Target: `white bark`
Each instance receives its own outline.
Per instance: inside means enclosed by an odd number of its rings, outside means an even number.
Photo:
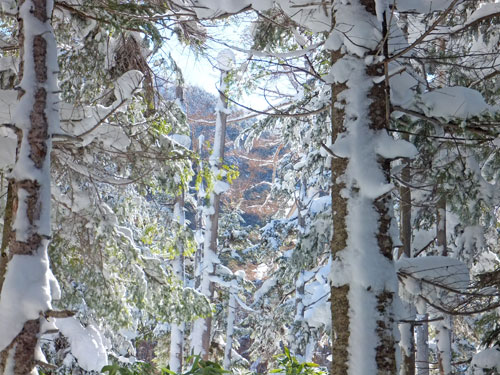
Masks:
[[[452,357],[451,342],[451,319],[449,316],[445,316],[443,320],[439,321],[434,324],[436,332],[436,340],[438,355],[438,366],[440,375],[452,375],[452,368],[451,361]]]
[[[217,249],[218,221],[219,217],[221,192],[220,195],[213,191],[209,193],[209,204],[204,209],[205,232],[204,237],[203,253],[201,263],[200,292],[206,296],[211,300],[213,296],[213,283],[209,280],[215,273],[215,265],[220,262],[218,258]],[[220,87],[221,92],[217,106],[217,113],[215,134],[213,151],[209,159],[211,171],[214,176],[218,176],[222,174],[221,169],[224,157],[227,111],[227,100],[225,96],[227,71],[221,72]],[[198,319],[194,322],[191,337],[191,350],[193,354],[198,354],[207,360],[211,337],[212,317]]]
[[[182,368],[183,349],[184,343],[184,333],[185,325],[184,323],[178,324],[171,324],[171,333],[170,354],[169,365],[171,370],[177,373],[182,373]],[[181,282],[182,286],[184,286],[184,250],[181,243],[179,243],[178,248],[179,254],[174,259],[172,266],[174,274]],[[176,200],[174,211],[178,215],[177,219],[180,226],[185,226],[184,201],[182,193]]]
[[[231,365],[231,354],[233,341],[234,329],[234,325],[236,313],[236,296],[238,289],[238,284],[237,280],[232,280],[230,290],[229,292],[230,296],[228,304],[227,328],[226,331],[226,341],[224,359],[223,363],[223,367],[227,370],[229,370]]]

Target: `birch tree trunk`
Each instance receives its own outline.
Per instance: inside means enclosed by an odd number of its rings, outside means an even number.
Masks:
[[[379,53],[384,44],[384,55],[388,55],[387,46],[383,40],[388,31],[385,19],[376,14],[377,5],[375,0],[353,0],[347,3],[334,3],[334,18],[340,25],[346,18],[360,24],[350,25],[352,31],[377,26],[382,35],[375,44],[372,37],[356,39],[355,46],[344,40],[345,54],[340,53],[340,48],[333,52],[332,123],[333,153],[340,157],[332,159],[332,202],[334,229],[332,244],[332,287],[331,291],[333,355],[332,374],[383,375],[396,374],[396,351],[394,307],[394,300],[397,296],[397,282],[392,257],[392,241],[389,231],[391,223],[390,162],[377,147],[377,138],[390,139],[385,130],[388,124],[388,88],[383,78],[386,70],[383,63],[366,64]],[[378,268],[377,272],[370,272],[374,267]]]
[[[214,289],[214,285],[209,279],[215,275],[215,269],[218,262],[217,252],[217,240],[220,208],[221,192],[211,191],[209,199],[209,205],[205,209],[205,232],[203,252],[201,263],[201,273],[200,290],[210,301],[213,299]],[[220,176],[224,158],[227,113],[228,103],[225,95],[227,71],[222,71],[220,82],[220,94],[217,109],[216,125],[213,151],[209,160],[211,171],[214,176]],[[191,337],[191,347],[193,354],[200,354],[204,359],[208,359],[211,338],[212,322],[212,316],[200,319],[194,321]]]
[[[12,206],[12,228],[10,232],[8,251],[8,266],[0,297],[0,374],[16,375],[37,374],[36,365],[40,363],[34,355],[39,348],[39,340],[51,309],[51,297],[58,298],[58,288],[49,267],[47,249],[50,238],[50,169],[51,135],[58,126],[57,50],[53,30],[50,24],[53,2],[48,0],[20,0],[18,13],[20,50],[19,85],[19,102],[13,118],[18,138],[16,161],[11,177],[13,201]]]

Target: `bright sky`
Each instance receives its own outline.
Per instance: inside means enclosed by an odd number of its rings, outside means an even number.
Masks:
[[[216,86],[220,75],[218,70],[214,69],[207,58],[202,55],[197,55],[192,51],[190,47],[181,45],[177,42],[169,43],[171,49],[169,51],[183,72],[184,78],[187,84],[200,87],[206,91],[215,95],[218,94]]]
[[[217,56],[220,51],[228,47],[221,43],[225,43],[229,46],[233,45],[242,48],[249,48],[249,44],[244,37],[249,35],[249,30],[252,20],[249,16],[241,17],[238,23],[222,24],[206,28],[214,40],[207,41],[207,54],[201,54],[197,55],[187,46],[183,46],[173,37],[168,45],[169,51],[179,67],[183,70],[184,78],[187,84],[200,87],[212,94],[218,95],[217,88],[221,71],[213,67]],[[251,94],[242,99],[245,105],[253,107],[260,110],[266,109],[270,106],[261,95],[255,94]],[[236,57],[236,67],[243,63],[248,55],[244,53],[233,51]]]

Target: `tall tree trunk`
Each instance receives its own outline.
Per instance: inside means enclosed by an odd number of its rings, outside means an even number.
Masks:
[[[230,369],[232,358],[231,354],[232,350],[234,330],[234,325],[236,314],[236,305],[237,303],[236,298],[239,286],[238,281],[235,279],[231,281],[229,292],[228,311],[227,321],[225,353],[224,354],[223,366],[226,370]]]
[[[221,192],[210,191],[209,205],[206,210],[205,225],[206,225],[204,243],[201,271],[201,276],[200,291],[212,302],[214,291],[214,286],[210,279],[215,273],[217,254],[217,244],[219,217],[220,210]],[[220,94],[217,109],[216,127],[215,131],[213,151],[209,159],[211,170],[216,177],[222,173],[221,168],[223,164],[225,142],[228,101],[225,93],[227,72],[222,70],[220,82]],[[200,354],[204,359],[208,359],[211,338],[212,322],[212,317],[210,316],[195,321],[193,325],[193,331],[191,335],[191,345],[193,354]]]
[[[0,294],[2,289],[4,281],[7,268],[8,260],[8,248],[12,226],[13,206],[14,195],[13,194],[13,184],[12,180],[8,180],[7,193],[3,227],[2,240],[0,250]]]
[[[445,315],[443,320],[437,321],[434,325],[436,332],[436,336],[438,367],[440,375],[450,375],[452,372],[451,359],[452,355],[451,340],[451,326],[452,322],[450,316]],[[437,224],[437,233],[436,233],[438,252],[443,256],[447,256],[448,254],[446,231],[446,196],[443,194],[439,199],[437,203]]]
[[[170,370],[176,373],[182,373],[183,361],[184,335],[185,323],[183,322],[171,324],[170,356],[169,363]],[[177,244],[177,249],[178,253],[174,258],[172,266],[174,274],[181,282],[181,286],[185,287],[184,250],[184,244],[182,240],[179,240]],[[174,218],[178,223],[183,233],[185,229],[185,209],[184,190],[177,196],[174,208]],[[184,98],[183,79],[180,71],[176,89],[176,95],[177,103],[184,112],[186,111]]]
[[[332,374],[387,375],[396,374],[396,353],[394,301],[397,296],[397,281],[392,256],[392,240],[389,231],[391,223],[391,208],[390,161],[382,156],[383,151],[377,148],[377,138],[390,139],[387,134],[389,94],[386,82],[382,78],[387,70],[383,64],[367,64],[371,59],[375,59],[382,45],[387,57],[387,45],[381,36],[378,46],[361,38],[355,42],[363,47],[363,52],[350,45],[345,54],[334,52],[332,72],[334,84],[332,91],[332,115],[333,153],[339,156],[332,161],[332,201],[334,228],[332,244],[332,287],[331,292],[333,353]],[[353,0],[347,3],[336,3],[334,16],[340,25],[347,18],[361,23],[352,27],[366,28],[370,25],[379,25],[383,36],[388,32],[384,13],[383,22],[376,17],[376,0]]]
[[[403,169],[401,175],[402,183],[400,187],[400,196],[401,228],[400,233],[403,246],[400,256],[404,256],[408,258],[412,258],[411,245],[411,238],[412,234],[411,221],[411,190],[408,185],[411,180],[410,158],[405,158],[401,161],[406,164]],[[400,375],[415,375],[415,348],[414,327],[414,323],[400,323],[402,358]],[[409,320],[414,320],[416,317],[416,311],[414,306],[404,301],[406,314]],[[409,135],[404,133],[403,139],[409,141]]]
[[[444,194],[438,199],[436,210],[437,208],[437,231],[436,235],[438,251],[439,251],[439,255],[446,256],[448,255],[447,245],[446,230],[446,198]]]
[[[0,298],[0,374],[18,375],[37,374],[35,353],[38,349],[40,337],[45,316],[51,308],[51,290],[55,291],[54,279],[49,268],[47,249],[50,238],[50,170],[51,134],[58,126],[57,54],[54,34],[49,21],[52,11],[52,1],[44,0],[20,0],[19,7],[20,78],[18,107],[14,116],[14,122],[18,138],[18,145],[16,161],[12,175],[12,229],[10,233],[8,255],[8,265]]]
[[[419,315],[417,316],[417,320],[422,320],[422,323],[417,324],[416,329],[416,371],[417,375],[429,375],[429,364],[428,327],[428,315],[425,311],[425,303],[423,303],[423,306],[417,308]]]
[[[170,355],[169,364],[170,369],[176,373],[182,373],[183,360],[184,334],[185,323],[181,322],[182,323],[175,323],[171,325]],[[178,253],[175,257],[172,264],[173,272],[175,275],[181,282],[182,287],[184,287],[184,249],[182,241],[178,241],[177,247]],[[174,211],[176,220],[177,220],[180,227],[183,228],[185,224],[184,201],[184,191],[177,198]]]
[[[304,323],[304,311],[305,307],[303,302],[304,298],[305,288],[304,271],[302,270],[299,274],[295,284],[295,311],[294,324],[289,336],[289,346],[292,353],[297,357],[301,359],[305,353],[301,352],[300,347],[300,337],[298,337],[300,333],[301,328]],[[297,210],[301,209],[299,204]],[[299,215],[299,222],[300,220],[300,213]]]
[[[295,314],[293,327],[290,331],[289,346],[292,353],[298,358],[303,359],[304,352],[300,351],[301,341],[298,336],[301,332],[300,331],[304,323],[304,315],[305,305],[304,307],[305,287],[304,270],[301,270],[297,278],[295,285]],[[297,243],[300,243],[300,238],[304,235],[305,227],[305,217],[303,213],[307,205],[307,182],[304,176],[302,177],[300,185],[299,196],[295,201],[296,202],[297,218],[297,226],[298,232]]]

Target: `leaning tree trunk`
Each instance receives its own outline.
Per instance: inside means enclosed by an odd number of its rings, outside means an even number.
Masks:
[[[390,232],[392,213],[390,174],[390,158],[414,156],[415,149],[403,141],[404,149],[399,155],[391,154],[393,140],[387,133],[389,114],[389,94],[386,67],[380,57],[379,52],[388,57],[386,12],[375,14],[380,3],[374,0],[352,0],[348,2],[334,2],[335,30],[330,44],[338,47],[333,53],[333,64],[329,77],[332,81],[332,131],[333,135],[332,190],[332,202],[334,229],[332,244],[332,286],[331,293],[333,353],[332,375],[356,374],[361,375],[393,375],[397,373],[396,362],[396,341],[397,329],[394,313],[394,301],[397,297],[397,280],[392,257],[392,240]]]
[[[20,0],[19,5],[19,25],[20,61],[19,74],[20,78],[18,106],[13,118],[18,140],[16,162],[11,177],[13,199],[12,210],[12,229],[10,233],[8,252],[8,266],[0,297],[0,374],[18,375],[37,374],[36,366],[39,362],[35,356],[44,324],[51,308],[51,286],[53,293],[55,288],[54,280],[49,268],[47,250],[50,238],[50,167],[51,135],[58,126],[57,61],[56,43],[50,21],[53,4],[50,0]]]

